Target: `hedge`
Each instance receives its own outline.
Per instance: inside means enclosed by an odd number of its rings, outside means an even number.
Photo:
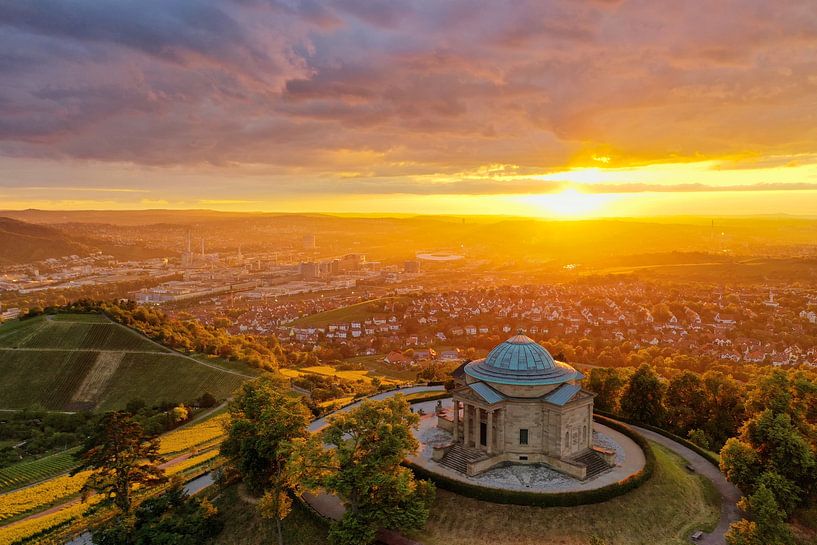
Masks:
[[[594,414],[595,420],[622,433],[634,441],[643,450],[645,457],[645,464],[642,469],[622,480],[597,489],[571,492],[551,493],[488,488],[464,482],[431,472],[410,462],[403,463],[413,471],[417,477],[431,480],[439,487],[458,494],[481,500],[497,503],[544,507],[573,506],[604,502],[631,491],[650,479],[654,471],[656,462],[654,454],[646,439],[631,428],[619,422]]]
[[[451,398],[451,393],[446,391],[438,392],[430,391],[425,394],[427,395],[419,394],[424,397],[419,397],[411,399],[407,399],[410,405],[445,399]]]
[[[702,448],[698,445],[686,439],[671,432],[655,426],[635,421],[631,419],[605,412],[596,410],[595,413],[609,419],[613,418],[630,424],[639,426],[668,438],[688,448],[701,456],[717,468],[720,469],[720,459],[712,453]]]

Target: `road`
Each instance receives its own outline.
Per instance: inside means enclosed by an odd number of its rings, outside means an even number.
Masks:
[[[706,534],[698,543],[705,545],[725,545],[725,534],[731,524],[741,518],[740,512],[736,505],[742,494],[733,484],[729,483],[721,472],[707,460],[692,450],[664,436],[654,432],[637,426],[630,425],[646,438],[665,447],[679,455],[698,473],[711,481],[721,496],[721,515],[718,524],[712,533]]]

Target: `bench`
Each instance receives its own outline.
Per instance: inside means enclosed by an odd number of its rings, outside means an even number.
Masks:
[[[691,535],[691,539],[694,541],[700,541],[703,537],[704,535],[702,531],[696,531]]]

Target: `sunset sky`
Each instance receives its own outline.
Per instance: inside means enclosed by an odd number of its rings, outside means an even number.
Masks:
[[[817,214],[817,10],[813,1],[555,1],[265,0],[204,1],[0,0],[0,209],[207,208],[226,210],[511,214],[569,218],[669,214]]]

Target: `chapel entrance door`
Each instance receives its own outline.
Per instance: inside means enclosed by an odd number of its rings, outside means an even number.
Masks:
[[[480,422],[480,445],[485,446],[487,446],[487,424],[484,422]]]

